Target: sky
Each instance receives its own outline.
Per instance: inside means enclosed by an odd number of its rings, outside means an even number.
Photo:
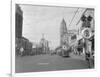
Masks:
[[[84,8],[81,8],[77,9],[79,8],[64,7],[44,6],[28,5],[20,5],[21,8],[23,12],[23,36],[30,40],[31,42],[35,42],[39,43],[40,39],[42,38],[42,34],[44,34],[44,38],[49,41],[49,45],[51,48],[55,48],[55,47],[59,46],[60,40],[60,28],[63,17],[65,19],[66,25],[68,29],[78,29],[79,26],[76,25],[77,21],[81,18],[80,17],[84,10]],[[74,15],[75,17],[70,26],[69,25]],[[75,15],[75,12],[77,11],[76,15]]]

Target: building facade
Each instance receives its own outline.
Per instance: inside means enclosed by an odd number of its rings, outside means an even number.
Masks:
[[[22,31],[23,19],[23,13],[19,5],[17,4],[16,3],[15,12],[15,31],[16,33],[15,34],[16,38],[21,38],[22,36]]]

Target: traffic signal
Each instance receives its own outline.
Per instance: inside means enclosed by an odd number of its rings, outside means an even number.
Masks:
[[[81,18],[81,19],[83,22],[86,21],[86,16],[84,14]]]
[[[87,18],[84,14],[81,18],[82,22],[83,20],[82,27],[83,28],[90,28],[91,27],[91,23],[90,23],[92,19],[92,16],[89,15]]]
[[[87,18],[88,21],[91,21],[92,19],[93,18],[89,15]]]

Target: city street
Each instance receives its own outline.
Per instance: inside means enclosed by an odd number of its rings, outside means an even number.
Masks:
[[[73,69],[71,70],[76,69],[87,69],[89,65],[87,61],[84,60],[71,57],[63,57],[56,55],[51,55],[53,56],[49,55],[38,55],[36,56],[25,56],[21,57],[17,56],[15,62],[16,66],[15,64],[15,72],[17,73],[32,72],[48,71],[54,71],[58,70],[56,71],[61,70],[69,70]]]

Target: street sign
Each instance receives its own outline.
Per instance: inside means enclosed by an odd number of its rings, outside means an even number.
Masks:
[[[88,28],[84,28],[82,31],[82,36],[87,39],[89,39],[91,36],[91,30]]]

